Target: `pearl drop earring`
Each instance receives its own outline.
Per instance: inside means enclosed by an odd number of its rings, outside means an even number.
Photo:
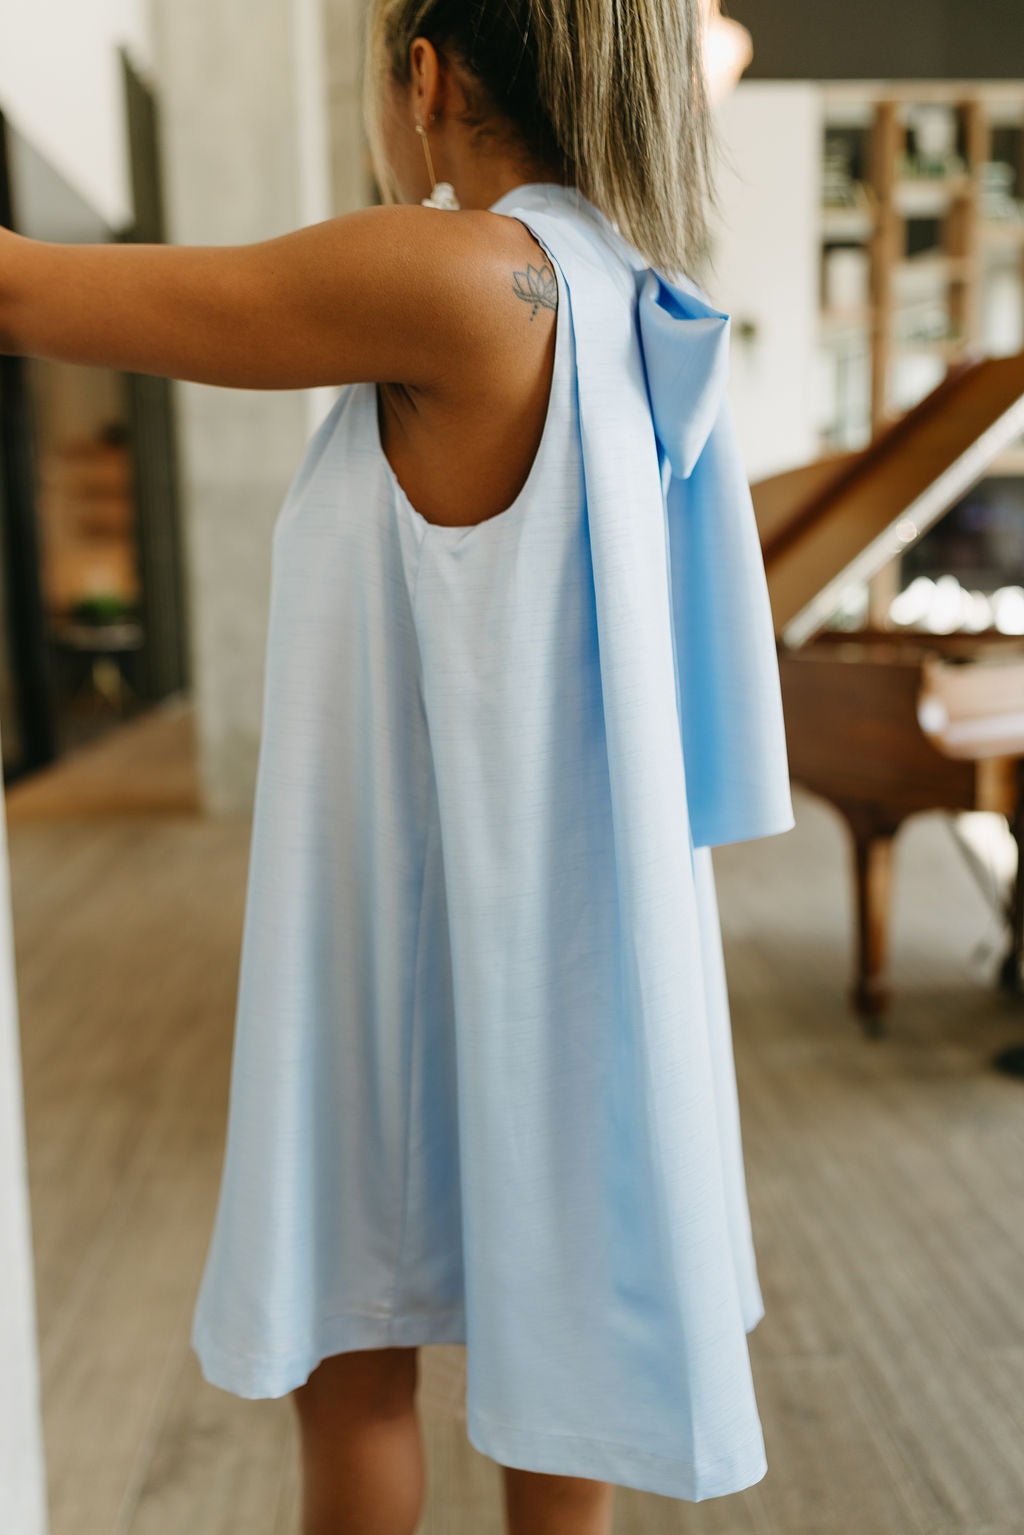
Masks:
[[[451,183],[446,181],[435,182],[427,134],[422,122],[416,121],[416,131],[420,134],[426,158],[428,173],[431,183],[431,194],[421,200],[422,205],[442,209],[457,210],[461,207]]]

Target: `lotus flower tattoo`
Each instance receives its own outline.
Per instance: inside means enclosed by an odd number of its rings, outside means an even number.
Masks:
[[[538,307],[542,305],[553,310],[557,309],[557,285],[553,269],[546,263],[538,268],[528,263],[526,271],[514,270],[515,290],[518,296],[532,304],[531,321],[535,316]]]

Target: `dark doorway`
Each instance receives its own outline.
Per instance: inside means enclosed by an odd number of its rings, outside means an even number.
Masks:
[[[0,725],[5,783],[31,773],[189,684],[172,381],[37,358],[1,357],[0,362]],[[30,238],[68,243],[163,240],[155,103],[150,91],[122,52],[125,109],[135,212],[130,226],[112,229],[29,141],[0,115],[0,222]]]

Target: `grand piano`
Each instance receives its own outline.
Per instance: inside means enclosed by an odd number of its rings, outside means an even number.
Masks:
[[[997,971],[998,984],[1018,994],[1024,982],[1024,637],[994,630],[943,634],[872,625],[852,632],[828,626],[851,582],[869,579],[912,544],[988,471],[994,460],[1024,432],[1024,352],[997,359],[968,354],[953,364],[937,388],[859,451],[835,454],[751,484],[775,624],[791,778],[836,805],[851,830],[856,884],[857,946],[850,996],[868,1035],[880,1035],[890,996],[885,973],[893,839],[903,819],[931,809],[995,811],[1005,817],[1017,845],[1016,875],[1004,897],[1008,945]]]

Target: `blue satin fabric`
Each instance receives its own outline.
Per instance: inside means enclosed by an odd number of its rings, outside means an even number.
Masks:
[[[526,222],[548,251],[558,284],[556,356],[547,421],[526,486],[502,514],[466,529],[431,525],[412,506],[381,451],[373,384],[347,385],[311,440],[275,526],[264,701],[223,1180],[191,1336],[207,1380],[243,1396],[282,1396],[330,1352],[401,1344],[466,1343],[468,1433],[476,1448],[509,1466],[601,1479],[695,1501],[757,1482],[767,1469],[745,1335],[763,1315],[747,1206],[729,1017],[710,846],[784,831],[793,825],[774,640],[756,528],[727,405],[728,317],[644,264],[596,209],[564,187],[534,182],[511,190],[492,207]]]

